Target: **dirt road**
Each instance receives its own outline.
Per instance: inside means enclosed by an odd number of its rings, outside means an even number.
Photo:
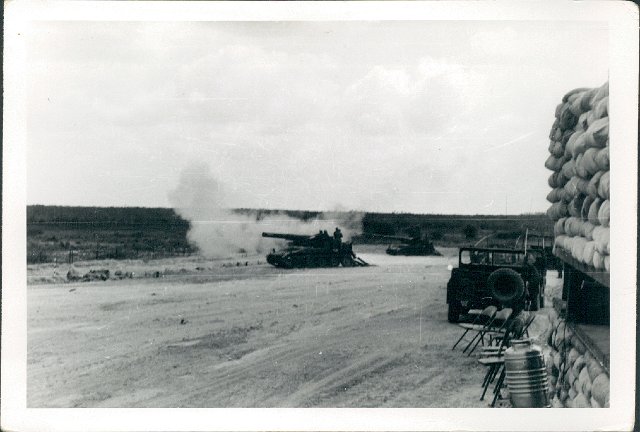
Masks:
[[[450,273],[447,266],[456,261],[454,250],[444,250],[444,257],[391,257],[382,253],[358,254],[376,266],[361,268],[281,270],[262,264],[230,269],[221,267],[196,274],[167,276],[163,278],[28,286],[28,407],[483,407],[487,404],[478,400],[484,369],[473,359],[450,349],[460,329],[446,321],[445,287]]]

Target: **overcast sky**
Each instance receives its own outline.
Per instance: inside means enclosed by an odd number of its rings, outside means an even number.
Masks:
[[[223,206],[324,210],[347,209],[392,212],[496,214],[547,210],[548,172],[544,167],[555,108],[565,92],[574,88],[601,86],[608,78],[607,24],[592,22],[204,22],[158,23],[120,22],[40,22],[27,33],[28,85],[27,204],[126,206],[171,206],[183,172],[199,172],[214,179],[193,184],[216,184],[224,192]]]

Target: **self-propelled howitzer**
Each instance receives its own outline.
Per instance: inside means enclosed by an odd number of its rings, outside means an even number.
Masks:
[[[386,249],[386,253],[390,255],[421,256],[439,256],[440,254],[435,248],[427,236],[422,237],[418,236],[414,237],[376,235],[376,237],[388,240],[395,243],[400,243],[400,245],[391,245]]]
[[[262,237],[282,239],[289,242],[288,246],[280,251],[273,250],[266,257],[268,263],[276,267],[287,268],[332,267],[344,266],[342,267],[367,266],[366,262],[356,256],[352,248],[352,244],[343,242],[339,238],[331,237],[326,231],[312,236],[304,235],[272,233],[266,232],[262,233]]]

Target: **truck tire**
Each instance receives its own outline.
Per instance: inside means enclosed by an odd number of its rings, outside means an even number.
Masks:
[[[448,321],[451,323],[458,323],[462,307],[459,301],[451,301],[448,305]]]
[[[487,287],[492,296],[502,304],[511,304],[521,299],[524,293],[524,282],[521,276],[515,270],[507,268],[503,268],[496,270],[489,275],[487,282]]]

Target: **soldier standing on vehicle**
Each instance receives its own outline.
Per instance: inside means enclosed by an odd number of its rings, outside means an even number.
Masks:
[[[336,228],[333,235],[334,237],[334,241],[337,248],[340,248],[342,241],[341,241],[343,236],[340,229],[337,226]]]

